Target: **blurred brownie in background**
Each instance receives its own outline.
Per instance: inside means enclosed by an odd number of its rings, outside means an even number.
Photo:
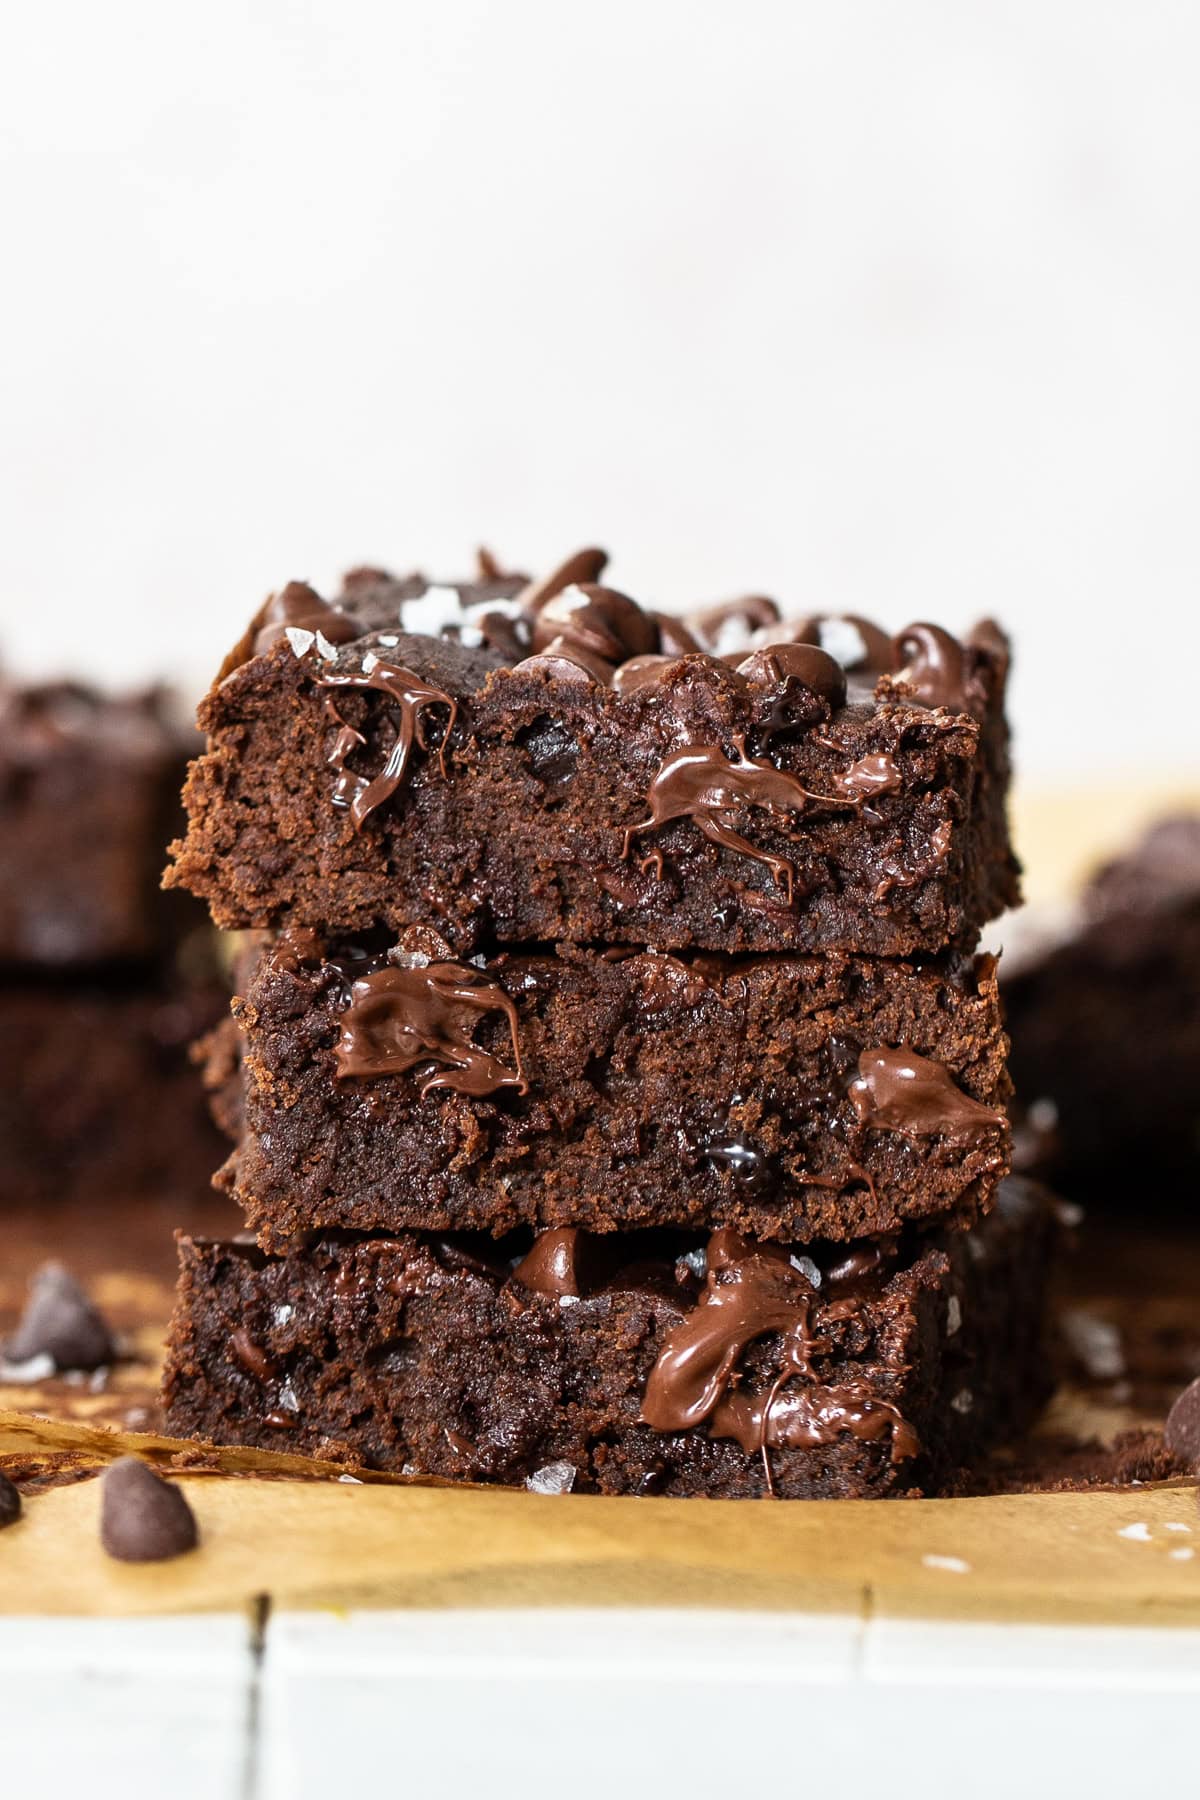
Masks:
[[[191,1042],[214,1023],[227,1004],[216,961],[215,942],[198,907],[159,888],[164,845],[178,821],[180,784],[195,739],[165,690],[110,697],[72,679],[25,686],[0,680],[0,1065],[0,1206],[204,1190],[221,1153],[189,1060]]]
[[[195,926],[197,914],[159,891],[163,849],[179,810],[179,795],[191,741],[162,689],[110,698],[78,682],[64,680],[26,687],[0,680],[0,963],[6,967],[75,968],[156,958],[174,933]]]
[[[1178,1203],[1182,1182],[1193,1197],[1200,1166],[1200,813],[1160,819],[1128,854],[1101,868],[1085,891],[1071,927],[1019,963],[1003,984],[1011,1040],[1011,1069],[1025,1124],[1017,1133],[1026,1165],[1052,1172],[1061,1188],[1096,1198],[1108,1184],[1127,1195],[1130,1174],[1137,1175],[1145,1205]]]

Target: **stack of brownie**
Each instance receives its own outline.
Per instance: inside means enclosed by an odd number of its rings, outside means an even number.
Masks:
[[[192,903],[160,893],[161,849],[177,823],[179,783],[193,742],[162,691],[113,698],[71,681],[32,685],[0,681],[0,1066],[0,1207],[75,1201],[96,1207],[109,1197],[204,1193],[217,1139],[197,1090],[187,1053],[192,1039],[216,1019],[223,1004],[205,921]]]
[[[170,878],[207,900],[220,927],[245,932],[235,1043],[218,1046],[210,1076],[238,1142],[222,1174],[254,1234],[234,1243],[186,1240],[163,1394],[176,1433],[332,1456],[378,1468],[575,1491],[809,1497],[941,1490],[987,1445],[1023,1424],[1044,1389],[1040,1321],[1051,1216],[1041,1190],[1009,1179],[1006,1052],[993,959],[972,954],[981,924],[1017,898],[1006,820],[1005,641],[991,624],[962,641],[924,623],[892,637],[859,617],[790,618],[757,595],[677,620],[601,584],[606,558],[585,550],[540,582],[504,574],[485,556],[476,581],[450,588],[358,569],[332,604],[298,583],[271,597],[227,660],[200,716],[209,739],[184,792],[191,822]]]

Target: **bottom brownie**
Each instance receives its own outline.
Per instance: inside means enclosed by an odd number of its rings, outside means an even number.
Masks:
[[[969,1232],[792,1254],[721,1229],[710,1237],[639,1232],[600,1239],[568,1228],[505,1244],[412,1233],[383,1239],[325,1235],[305,1251],[273,1258],[248,1243],[181,1239],[182,1272],[163,1385],[168,1428],[177,1435],[323,1455],[380,1469],[531,1486],[539,1491],[808,1498],[938,1492],[985,1446],[1025,1425],[1047,1390],[1041,1319],[1055,1212],[1045,1190],[1015,1178],[1003,1184],[994,1212]]]
[[[219,989],[209,981],[194,986],[175,976],[149,978],[121,971],[102,976],[39,979],[31,975],[0,980],[0,1145],[0,1208],[29,1201],[103,1200],[107,1196],[205,1192],[222,1153],[221,1141],[209,1117],[189,1055],[190,1043],[218,1017],[224,1003]]]

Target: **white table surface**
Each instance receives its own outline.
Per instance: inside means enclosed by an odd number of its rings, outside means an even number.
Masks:
[[[300,1800],[373,1792],[428,1797],[662,1795],[685,1793],[688,1800],[802,1791],[829,1783],[840,1796],[965,1796],[978,1800],[1196,1792],[1200,1630],[961,1625],[784,1613],[466,1610],[428,1612],[278,1613],[264,1622],[237,1614],[142,1620],[0,1619],[0,1726],[5,1792],[187,1800]]]

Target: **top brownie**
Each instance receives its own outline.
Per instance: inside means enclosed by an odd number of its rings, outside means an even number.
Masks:
[[[71,968],[151,958],[163,947],[179,902],[164,902],[159,886],[163,846],[178,822],[178,791],[193,738],[176,720],[162,691],[109,698],[82,684],[62,681],[28,687],[0,682],[0,963],[9,967]]]
[[[585,550],[539,583],[501,575],[487,558],[476,582],[452,588],[356,570],[334,604],[297,582],[267,600],[199,710],[209,749],[193,766],[184,793],[190,824],[167,879],[206,900],[222,928],[304,925],[339,931],[430,924],[461,954],[513,942],[625,942],[665,949],[847,951],[894,957],[972,944],[984,922],[1017,900],[1017,870],[1007,837],[1006,640],[988,623],[960,642],[936,626],[918,623],[893,638],[858,617],[781,618],[775,603],[756,595],[677,620],[647,610],[600,582],[605,556]]]

